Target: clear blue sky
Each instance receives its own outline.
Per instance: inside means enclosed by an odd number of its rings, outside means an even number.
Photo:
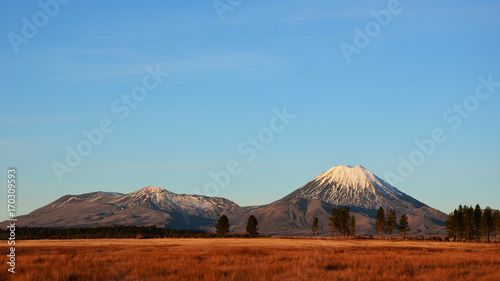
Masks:
[[[18,214],[28,213],[66,194],[78,194],[102,190],[127,193],[149,185],[165,188],[177,193],[204,193],[204,187],[213,181],[208,173],[222,171],[230,160],[240,164],[241,173],[232,177],[229,185],[214,194],[230,199],[241,205],[269,203],[286,195],[334,165],[361,165],[386,180],[389,172],[399,176],[400,156],[406,159],[418,148],[414,141],[432,137],[433,130],[441,128],[448,139],[437,146],[404,181],[393,183],[400,190],[447,213],[460,204],[500,207],[500,86],[490,86],[492,94],[481,100],[473,96],[479,84],[478,76],[500,82],[500,2],[494,1],[402,1],[397,5],[387,1],[261,1],[244,1],[219,15],[211,1],[73,1],[48,7],[51,16],[35,1],[1,1],[0,6],[0,58],[1,62],[0,161],[3,188],[0,210],[5,210],[7,167],[18,168]],[[55,161],[64,164],[68,146],[74,148],[85,139],[82,130],[98,129],[102,119],[112,122],[113,129],[71,172],[64,173],[60,182],[52,166]],[[142,84],[148,67],[171,73],[122,120],[124,111],[112,110],[113,102]],[[240,153],[238,147],[249,150],[248,137],[266,131],[275,112],[284,108],[295,117],[248,162],[250,154]],[[368,43],[351,55],[348,63],[340,46],[344,43],[356,47],[357,28],[371,32]],[[391,19],[377,24],[371,11],[386,10],[392,5]],[[463,104],[465,98],[469,111],[458,113],[453,106]],[[487,87],[481,86],[482,97],[489,93]],[[40,25],[35,33],[28,25]]]

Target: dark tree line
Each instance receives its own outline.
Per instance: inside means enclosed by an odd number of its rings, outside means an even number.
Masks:
[[[348,207],[338,207],[333,209],[331,215],[329,224],[329,228],[330,232],[338,237],[343,237],[347,238],[347,237],[355,235],[356,227],[356,223],[354,214],[351,215]]]
[[[448,231],[447,237],[455,240],[468,241],[480,241],[482,237],[486,238],[489,243],[491,237],[498,239],[500,232],[500,211],[493,211],[489,206],[483,211],[478,203],[475,208],[461,205],[451,213],[448,216],[446,222],[446,227]]]
[[[28,227],[17,227],[15,231],[16,233],[16,239],[24,240],[33,239],[100,239],[107,238],[111,239],[134,238],[142,239],[155,238],[210,238],[227,236],[230,228],[228,217],[224,215],[220,217],[216,226],[216,234],[212,234],[201,230],[179,230],[157,227],[156,225],[150,226],[114,226],[92,227],[68,228],[50,228]],[[258,221],[252,214],[249,218],[246,229],[247,232],[246,237],[256,237],[259,235],[258,230]],[[10,232],[9,230],[0,229],[0,239],[7,239]],[[235,234],[235,236],[241,237],[241,234]]]
[[[384,238],[384,234],[388,234],[393,239],[397,231],[405,239],[407,234],[410,230],[407,214],[402,214],[398,223],[397,218],[396,211],[393,209],[387,209],[385,212],[383,207],[380,207],[377,212],[376,221],[376,232],[380,234],[380,238]]]
[[[97,239],[108,238],[112,239],[131,238],[184,238],[207,237],[211,237],[212,235],[206,232],[197,230],[178,230],[153,226],[108,226],[104,227],[93,227],[71,228],[48,228],[26,227],[20,227],[16,228],[16,239],[26,240],[31,239]],[[5,230],[1,230],[2,237],[5,231]]]

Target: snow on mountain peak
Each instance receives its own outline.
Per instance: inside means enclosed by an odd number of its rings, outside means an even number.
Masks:
[[[347,187],[359,186],[361,185],[365,186],[367,183],[372,182],[380,184],[378,178],[369,171],[361,166],[352,167],[347,165],[339,165],[331,168],[318,176],[313,180],[318,182],[323,185],[324,184],[342,183]]]
[[[130,200],[135,200],[138,198],[142,198],[143,200],[149,198],[153,198],[157,199],[160,196],[165,196],[162,194],[166,193],[164,194],[171,193],[165,189],[151,186],[149,186],[127,194],[123,197],[116,199],[119,200],[125,200],[123,199]]]
[[[381,206],[391,206],[396,209],[399,206],[409,204],[413,206],[422,206],[422,203],[407,195],[400,191],[361,166],[354,166],[341,165],[335,166],[324,172],[308,183],[290,194],[289,197],[299,197],[317,199],[336,205],[345,206],[353,206],[368,209],[375,209]]]
[[[163,188],[159,188],[151,186],[149,186],[139,190],[140,191],[144,192],[145,193],[151,194],[152,193],[158,193],[162,192],[167,191],[167,190]]]
[[[236,209],[240,207],[233,202],[223,198],[213,197],[208,197],[197,195],[176,194],[163,188],[149,186],[138,190],[109,200],[109,202],[115,204],[121,208],[125,209],[134,207],[135,206],[145,206],[148,208],[173,211],[191,215],[199,215],[204,214],[213,218],[217,218],[226,210]]]

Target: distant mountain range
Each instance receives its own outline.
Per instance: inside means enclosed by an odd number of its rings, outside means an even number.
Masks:
[[[96,192],[79,195],[66,195],[53,202],[26,215],[17,217],[19,226],[44,227],[88,227],[118,225],[154,225],[177,229],[196,229],[214,232],[218,218],[224,214],[228,216],[232,233],[245,233],[246,222],[249,215],[255,215],[259,223],[259,231],[264,234],[293,236],[297,235],[310,236],[312,220],[316,216],[320,219],[319,235],[328,235],[328,218],[334,206],[348,206],[357,217],[357,235],[375,235],[375,220],[376,212],[379,207],[395,209],[399,217],[403,213],[408,215],[411,230],[410,235],[445,235],[444,222],[447,216],[442,212],[432,208],[393,187],[361,166],[335,166],[283,198],[267,205],[243,207],[225,198],[196,195],[180,195],[161,188],[147,187],[127,194],[104,192]],[[2,222],[0,226],[5,227],[7,222]]]

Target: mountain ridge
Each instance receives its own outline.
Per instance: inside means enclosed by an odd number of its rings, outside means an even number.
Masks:
[[[265,205],[243,207],[228,199],[220,197],[209,197],[200,195],[177,194],[162,188],[148,186],[126,194],[114,192],[94,192],[78,195],[66,195],[26,215],[18,217],[18,225],[23,226],[54,227],[86,227],[106,225],[152,225],[180,229],[188,228],[213,231],[217,220],[223,214],[227,215],[232,226],[231,232],[245,232],[246,217],[252,214],[258,217],[261,233],[272,235],[308,235],[313,216],[321,217],[320,235],[328,235],[327,218],[334,206],[348,206],[361,224],[357,227],[359,235],[372,235],[376,210],[379,206],[395,209],[399,215],[403,213],[407,214],[410,220],[410,226],[414,227],[413,234],[424,234],[435,235],[444,234],[444,222],[446,215],[438,210],[432,208],[400,191],[361,166],[355,167],[340,165],[328,169],[306,184],[280,199]]]

